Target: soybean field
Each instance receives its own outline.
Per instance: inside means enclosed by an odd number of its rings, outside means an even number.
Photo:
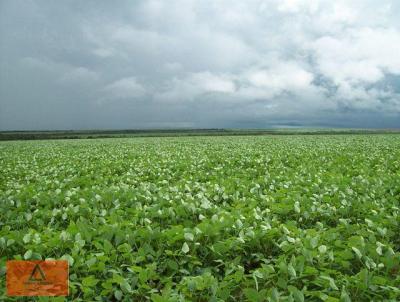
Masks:
[[[6,296],[5,262],[12,259],[64,259],[69,261],[69,296],[55,298],[51,301],[270,301],[344,301],[399,301],[400,294],[400,134],[361,134],[357,135],[331,135],[151,137],[67,140],[0,141],[0,300],[18,300]],[[50,301],[41,296],[37,301]]]

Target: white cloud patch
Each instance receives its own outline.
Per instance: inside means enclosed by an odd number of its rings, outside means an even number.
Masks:
[[[258,88],[263,88],[275,92],[275,94],[279,93],[285,90],[290,91],[294,91],[309,88],[313,80],[313,74],[307,71],[303,68],[297,64],[293,62],[282,62],[270,68],[254,70],[246,73],[245,78],[251,85]]]
[[[318,10],[320,1],[316,0],[279,0],[281,1],[277,1],[278,12],[279,11],[289,13],[297,13],[301,12],[314,13]]]
[[[373,83],[382,79],[386,73],[400,74],[400,58],[398,54],[398,50],[396,46],[400,46],[400,32],[393,29],[379,29],[362,28],[360,29],[354,29],[344,32],[342,36],[337,37],[327,36],[321,37],[312,43],[312,48],[316,54],[316,62],[320,72],[331,79],[337,84],[348,81],[351,82],[360,82]]]
[[[232,80],[231,80],[226,76],[222,75],[222,76],[215,75],[208,72],[193,74],[190,79],[191,82],[205,92],[228,93],[235,93],[235,85]]]
[[[139,83],[135,77],[126,77],[128,78],[123,78],[116,81],[104,87],[104,91],[106,95],[106,98],[113,99],[134,99],[142,97],[146,92],[145,88]]]
[[[159,92],[155,92],[155,99],[164,101],[173,102],[191,101],[200,96],[206,94],[222,95],[233,94],[236,89],[235,83],[230,75],[222,74],[213,74],[209,72],[201,72],[199,73],[192,73],[186,74],[181,78],[174,78],[168,82],[166,86]]]

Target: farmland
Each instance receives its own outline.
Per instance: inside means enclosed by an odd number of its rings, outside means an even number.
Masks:
[[[70,300],[81,301],[268,301],[363,301],[400,300],[400,136],[396,134],[357,135],[180,137],[160,137],[0,142],[0,300],[11,299],[5,296],[5,261],[11,259],[67,259],[70,265]]]

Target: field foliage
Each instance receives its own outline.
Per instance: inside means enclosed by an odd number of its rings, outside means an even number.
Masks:
[[[0,300],[9,299],[5,295],[5,260],[10,259],[67,259],[70,264],[70,300],[79,301],[252,301],[367,301],[400,300],[400,135],[379,135],[283,136],[146,138],[0,142]]]

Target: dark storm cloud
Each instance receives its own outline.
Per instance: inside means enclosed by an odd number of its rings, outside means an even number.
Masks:
[[[0,130],[21,129],[155,128],[160,127],[265,127],[284,125],[300,126],[400,127],[400,60],[398,54],[400,43],[399,15],[400,7],[396,1],[326,1],[320,0],[182,1],[30,1],[2,0],[0,4]]]

